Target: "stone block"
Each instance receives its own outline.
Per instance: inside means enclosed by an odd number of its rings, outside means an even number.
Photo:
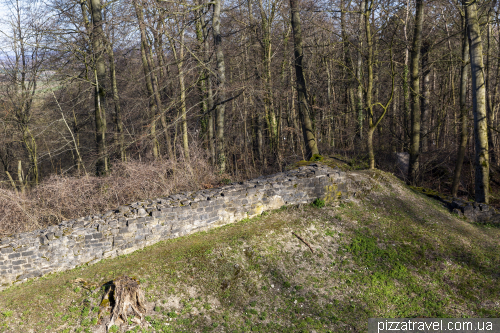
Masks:
[[[8,255],[7,258],[10,259],[20,258],[21,257],[21,253],[12,253]]]
[[[155,218],[159,218],[165,216],[165,213],[158,211],[152,211],[151,214],[151,216]]]
[[[3,254],[9,254],[13,252],[14,252],[12,247],[7,247],[0,249],[0,253]]]
[[[18,260],[14,260],[12,261],[12,265],[20,265],[25,264],[27,263],[25,259],[22,259]]]
[[[131,230],[127,227],[123,227],[119,229],[119,234],[125,234],[130,232]]]
[[[475,214],[473,206],[469,204],[464,207],[463,208],[463,212],[465,217],[469,219],[473,219],[475,215]]]
[[[28,250],[30,251],[21,252],[21,255],[24,257],[30,257],[34,255],[35,254],[34,250]]]

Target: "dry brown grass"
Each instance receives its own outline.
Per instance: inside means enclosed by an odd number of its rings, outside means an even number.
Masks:
[[[30,190],[25,194],[18,194],[8,189],[0,189],[0,236],[39,229],[58,223],[63,220],[101,213],[135,201],[163,197],[177,192],[215,186],[220,178],[201,152],[194,152],[189,164],[182,160],[160,160],[148,162],[141,162],[134,160],[125,163],[117,162],[108,176],[104,177],[87,176],[77,177],[54,175],[44,181],[38,186]]]

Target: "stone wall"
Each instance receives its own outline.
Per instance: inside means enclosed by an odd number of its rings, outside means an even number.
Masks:
[[[416,191],[426,195],[439,201],[453,213],[461,217],[465,217],[470,222],[482,223],[485,224],[500,225],[500,213],[492,206],[482,203],[467,201],[449,196],[443,195],[435,191],[423,188],[411,187]]]
[[[161,241],[212,228],[259,215],[264,211],[276,209],[284,205],[309,203],[320,197],[328,201],[351,196],[350,178],[343,171],[316,164],[297,169],[240,183],[236,183],[218,188],[177,194],[162,198],[134,203],[100,215],[89,216],[63,222],[42,230],[11,235],[0,240],[0,288],[53,272],[68,270],[83,264],[94,263],[104,259],[126,254]]]

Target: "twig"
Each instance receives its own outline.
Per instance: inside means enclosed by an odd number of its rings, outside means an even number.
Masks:
[[[215,103],[213,107],[209,110],[205,111],[201,116],[203,116],[216,110],[217,106],[224,104],[239,97],[244,91],[244,88],[240,93],[235,96],[229,98],[223,101],[222,101]]]
[[[299,236],[294,232],[291,233],[295,236],[306,245],[310,248],[311,252],[314,253],[314,251],[312,247],[302,238]]]

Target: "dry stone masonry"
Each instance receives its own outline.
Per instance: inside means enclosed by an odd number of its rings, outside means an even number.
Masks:
[[[285,205],[309,203],[320,197],[329,201],[354,195],[351,177],[344,172],[318,164],[313,164],[298,169],[259,178],[214,189],[201,190],[196,192],[185,192],[158,199],[136,202],[99,215],[89,216],[63,222],[42,230],[11,235],[0,240],[0,288],[53,272],[68,270],[83,264],[94,263],[106,258],[111,258],[129,253],[161,241],[208,229],[258,215],[265,211],[275,209]]]
[[[461,217],[465,217],[469,222],[473,222],[485,224],[500,225],[500,213],[492,206],[482,203],[467,201],[461,199],[443,195],[434,191],[421,188],[414,188],[419,192],[424,194],[439,201],[453,213]]]

